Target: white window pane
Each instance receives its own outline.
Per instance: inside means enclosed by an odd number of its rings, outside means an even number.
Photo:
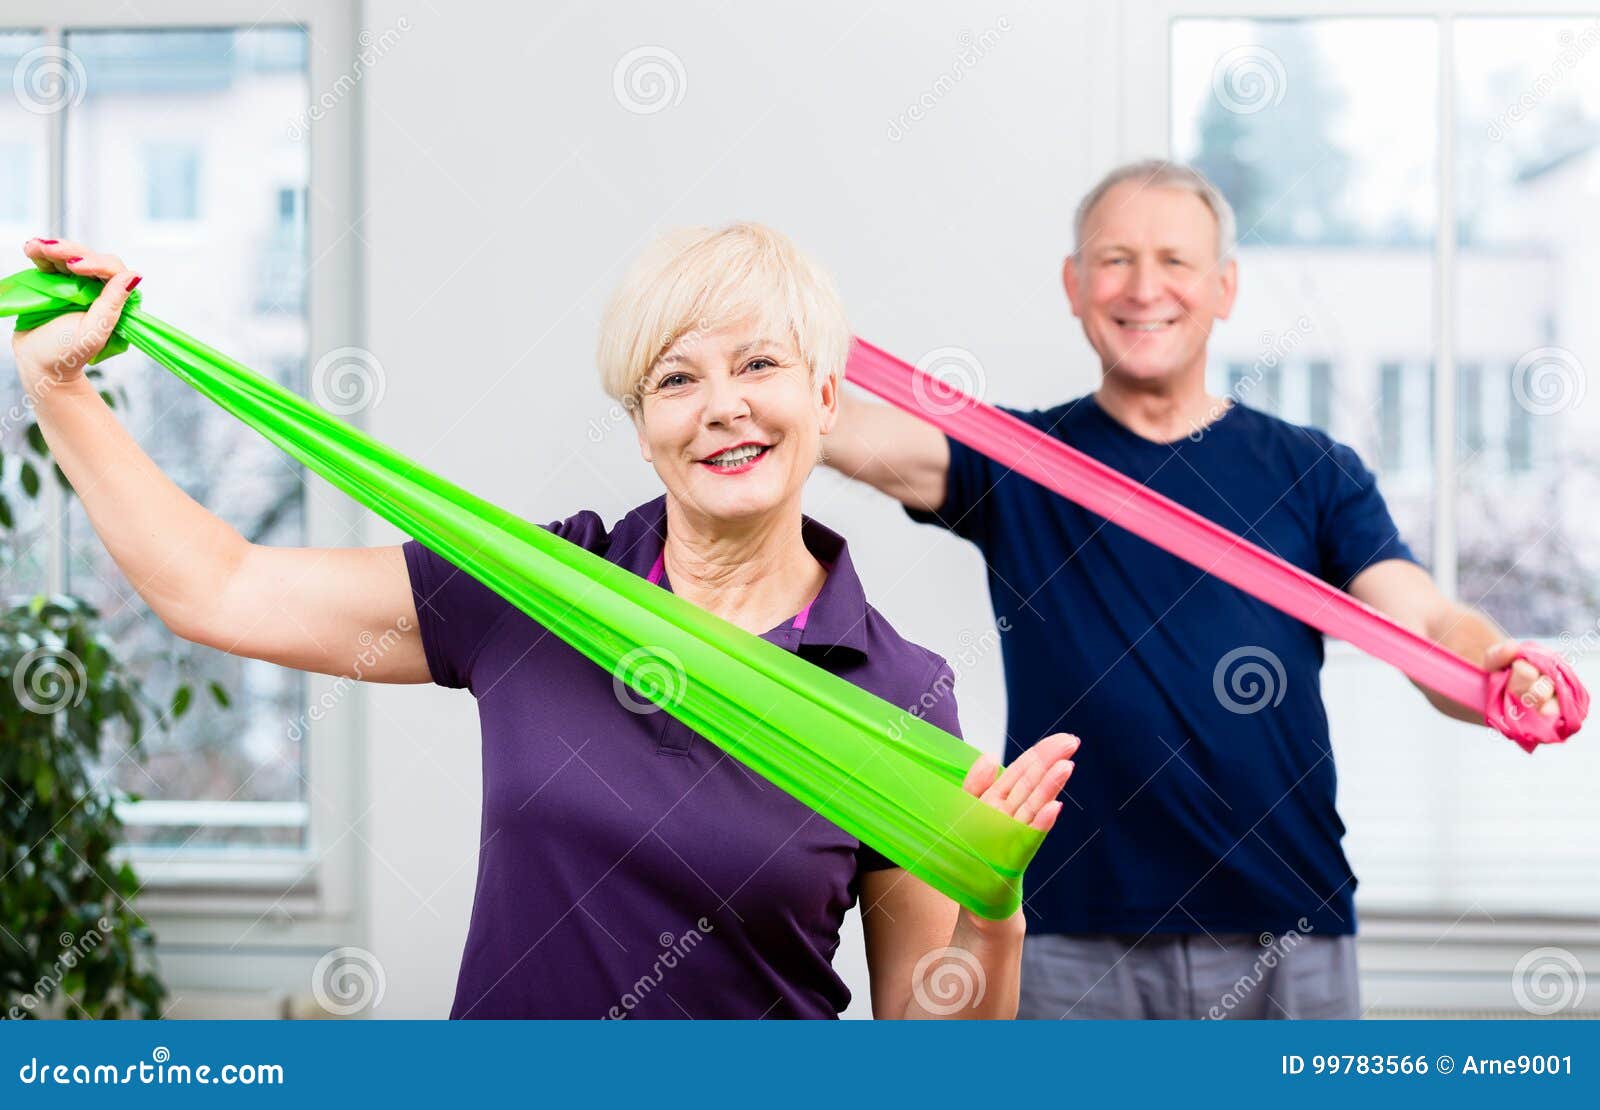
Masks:
[[[83,64],[87,95],[67,117],[67,233],[122,256],[147,275],[141,289],[148,309],[294,389],[301,389],[306,358],[304,202],[285,208],[283,196],[304,197],[308,182],[308,146],[289,135],[289,125],[307,101],[306,43],[300,30],[261,28],[244,31],[70,32],[65,44]],[[169,635],[111,561],[76,506],[69,520],[69,587],[101,607],[116,641],[134,658],[150,692],[165,697],[183,676],[197,685],[193,707],[169,735],[147,732],[148,762],[121,761],[112,780],[123,789],[164,802],[199,801],[304,802],[305,683],[297,672],[184,644]],[[169,477],[255,542],[290,545],[306,543],[303,472],[272,446],[135,351],[106,363],[107,374],[129,394],[122,418]],[[129,837],[140,842],[183,844],[188,848],[301,845],[302,827],[253,824],[232,827],[134,824]],[[212,680],[227,688],[233,705],[222,710],[205,691]]]
[[[1434,243],[1436,28],[1426,19],[1329,18],[1282,20],[1182,19],[1173,23],[1172,150],[1216,181],[1236,210],[1239,239],[1240,290],[1233,316],[1212,335],[1208,388],[1294,422],[1319,427],[1352,446],[1375,471],[1403,536],[1425,562],[1432,557],[1431,312]]]
[[[1595,214],[1600,187],[1600,86],[1580,61],[1596,45],[1593,21],[1552,18],[1462,19],[1457,26],[1457,143],[1459,294],[1457,341],[1460,360],[1483,368],[1457,439],[1460,591],[1463,599],[1480,606],[1520,636],[1582,635],[1600,613],[1600,523],[1590,509],[1600,492],[1600,399],[1588,397],[1588,377],[1600,361],[1600,269]]]
[[[145,151],[144,164],[146,187],[146,215],[149,220],[196,220],[199,214],[199,200],[200,154],[192,144],[168,143],[149,144]]]

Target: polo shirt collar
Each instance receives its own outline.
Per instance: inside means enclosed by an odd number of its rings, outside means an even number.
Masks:
[[[802,516],[802,537],[809,551],[829,569],[826,580],[811,605],[804,628],[799,631],[798,646],[823,652],[842,648],[867,656],[867,606],[864,590],[850,558],[847,542],[837,533],[809,517]],[[647,577],[663,550],[666,534],[666,499],[664,494],[628,512],[612,529],[606,559],[641,577]]]

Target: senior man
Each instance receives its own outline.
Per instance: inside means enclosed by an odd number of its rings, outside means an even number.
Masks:
[[[904,412],[851,397],[827,448],[827,463],[901,501],[913,519],[942,526],[975,543],[985,555],[992,604],[1001,624],[1009,709],[1007,760],[1033,738],[1064,730],[1082,737],[1081,776],[1069,795],[1082,811],[1053,831],[1026,876],[1028,918],[1019,1016],[1035,1018],[1352,1017],[1360,1014],[1355,948],[1354,876],[1343,852],[1327,720],[1320,692],[1322,634],[1033,483]],[[1510,665],[1514,646],[1488,617],[1444,597],[1399,535],[1373,477],[1353,451],[1317,429],[1298,426],[1206,391],[1207,342],[1214,323],[1229,316],[1237,288],[1234,216],[1225,198],[1198,171],[1152,160],[1116,168],[1088,193],[1075,214],[1075,248],[1061,270],[1067,298],[1102,366],[1098,390],[1055,407],[1013,414],[1346,591],[1429,638],[1493,670]],[[1550,678],[1518,659],[1510,689],[1546,715],[1558,712]],[[1441,713],[1482,724],[1481,713],[1424,690]]]

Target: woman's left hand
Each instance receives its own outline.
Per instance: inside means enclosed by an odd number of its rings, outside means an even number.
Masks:
[[[873,970],[874,1014],[881,1017],[1015,1018],[1018,1007],[1021,957],[1026,925],[1020,910],[1001,920],[986,919],[922,883],[908,883],[891,870],[866,872],[862,896],[869,962]],[[1005,814],[1044,833],[1053,826],[1063,803],[1056,797],[1072,774],[1079,738],[1063,732],[1042,738],[997,776],[998,760],[982,755],[971,766],[962,785],[968,793]],[[945,997],[952,982],[970,984],[974,989],[953,1008]]]
[[[1072,734],[1058,733],[1044,738],[1029,748],[997,778],[995,773],[999,761],[986,753],[974,762],[965,779],[964,788],[971,794],[1018,821],[1047,832],[1053,825],[1063,805],[1056,797],[1072,774],[1074,764],[1071,758],[1079,746],[1079,739]]]
[[[986,754],[975,761],[964,780],[964,788],[971,794],[1013,818],[1043,832],[1052,829],[1063,804],[1057,797],[1074,770],[1072,758],[1080,743],[1076,736],[1064,732],[1045,737],[1029,748],[997,777],[998,760]],[[1024,928],[1021,909],[1000,922],[984,919],[962,906],[959,914],[958,937],[963,927],[978,935],[1019,937]]]

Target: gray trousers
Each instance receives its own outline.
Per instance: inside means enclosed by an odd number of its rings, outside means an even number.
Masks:
[[[1354,936],[1316,936],[1292,932],[1279,935],[1152,934],[1147,936],[1029,934],[1025,941],[1021,973],[1019,1019],[1341,1019],[1361,1016]]]

